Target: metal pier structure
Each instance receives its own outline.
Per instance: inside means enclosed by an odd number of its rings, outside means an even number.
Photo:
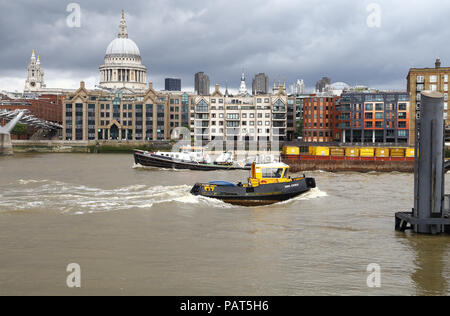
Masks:
[[[412,212],[400,212],[395,214],[395,226],[396,230],[401,231],[412,230],[416,233],[437,235],[443,233],[450,233],[450,195],[445,195],[445,172],[448,166],[444,159],[445,155],[444,140],[444,121],[443,117],[444,103],[444,96],[440,93],[427,91],[422,93],[422,102],[417,110],[416,125],[416,136],[414,186],[414,207]]]
[[[8,123],[4,126],[0,126],[0,154],[4,154],[8,155],[13,154],[13,149],[11,139],[11,133],[15,126],[19,123],[36,128],[43,130],[50,131],[62,129],[62,125],[55,123],[42,120],[32,115],[29,115],[29,110],[16,110],[12,111],[6,111],[0,112],[0,122],[5,121]]]

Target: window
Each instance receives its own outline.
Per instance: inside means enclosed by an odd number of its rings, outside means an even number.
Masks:
[[[376,111],[383,111],[384,105],[383,103],[377,103],[375,107]]]
[[[437,76],[435,75],[430,75],[429,80],[430,78],[430,83],[436,83],[437,81]]]
[[[379,121],[375,122],[375,128],[383,128],[383,123],[384,122]]]
[[[402,111],[406,111],[407,107],[408,106],[404,103],[400,103],[399,106],[399,110]]]
[[[379,112],[375,114],[375,118],[378,119],[383,119],[384,115],[384,113]]]
[[[208,104],[203,100],[201,100],[198,104],[197,102],[196,108],[196,112],[208,112]]]
[[[372,111],[373,109],[373,104],[369,103],[367,104],[365,104],[365,110],[368,111]]]
[[[424,76],[417,76],[416,81],[418,83],[424,83]]]
[[[401,119],[406,119],[406,112],[399,112],[398,114],[398,118]]]
[[[281,178],[283,174],[283,168],[262,168],[262,177],[265,178]]]
[[[398,137],[406,137],[407,135],[407,131],[405,130],[399,130],[398,133]]]
[[[406,128],[406,122],[402,121],[404,122],[398,122],[398,128]]]
[[[365,113],[365,119],[373,119],[373,113]]]
[[[430,86],[430,90],[432,91],[436,91],[437,89],[437,85],[433,84],[431,85]]]
[[[448,80],[448,75],[444,75],[444,82],[446,82],[447,84]]]
[[[365,122],[365,128],[372,128],[373,127],[373,123],[371,122]]]
[[[227,115],[227,119],[230,120],[239,120],[239,114],[235,113],[230,113],[228,114]]]

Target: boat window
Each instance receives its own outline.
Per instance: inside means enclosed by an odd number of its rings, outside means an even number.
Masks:
[[[283,174],[283,168],[263,168],[262,171],[262,177],[265,178],[281,178]]]

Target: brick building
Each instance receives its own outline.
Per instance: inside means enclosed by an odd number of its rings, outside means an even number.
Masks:
[[[340,97],[330,95],[326,96],[312,95],[303,100],[303,140],[306,142],[332,142],[340,137],[337,122],[336,102]]]
[[[411,105],[409,113],[410,113],[410,122],[409,126],[410,140],[410,144],[413,144],[415,140],[415,128],[416,110],[419,104],[420,104],[421,92],[427,90],[440,92],[444,94],[444,119],[447,127],[450,125],[450,119],[447,114],[448,106],[448,80],[450,73],[450,67],[441,67],[441,63],[440,59],[437,59],[434,68],[410,68],[407,78],[407,91],[409,92]]]

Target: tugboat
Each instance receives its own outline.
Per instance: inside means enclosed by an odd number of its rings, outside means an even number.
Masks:
[[[251,175],[246,184],[240,183],[236,184],[224,181],[214,181],[207,184],[196,183],[190,193],[196,196],[202,196],[221,200],[226,203],[243,206],[257,206],[268,205],[288,200],[308,191],[316,186],[315,179],[303,177],[299,178],[294,178],[288,177],[289,166],[283,163],[274,163],[270,164],[252,164],[251,169]]]

